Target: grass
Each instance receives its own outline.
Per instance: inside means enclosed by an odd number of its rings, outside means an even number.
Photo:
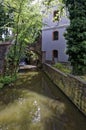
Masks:
[[[54,67],[63,72],[63,73],[70,74],[71,72],[71,68],[67,65],[61,63],[57,63],[52,66]]]

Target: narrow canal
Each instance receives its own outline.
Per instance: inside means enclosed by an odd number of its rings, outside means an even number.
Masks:
[[[4,89],[0,90],[0,130],[86,130],[86,119],[70,101],[65,97],[63,93],[61,93],[59,89],[54,85],[53,84],[43,72],[30,72],[26,73],[21,73],[19,78],[14,87],[2,88]]]

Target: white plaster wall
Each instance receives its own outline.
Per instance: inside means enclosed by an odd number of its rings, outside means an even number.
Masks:
[[[58,61],[67,62],[68,57],[65,52],[66,48],[66,43],[65,39],[63,35],[65,30],[65,28],[60,28],[58,29],[44,30],[43,29],[42,36],[42,51],[46,51],[46,60],[52,60],[52,51],[54,50],[58,50]],[[59,32],[59,39],[57,40],[53,40],[53,34],[52,36],[53,31],[55,31],[58,30]]]
[[[66,52],[66,41],[63,35],[65,31],[66,28],[69,24],[70,23],[68,18],[64,17],[61,18],[59,22],[53,22],[53,11],[57,9],[54,8],[51,14],[50,14],[45,18],[43,19],[43,23],[45,23],[48,25],[43,26],[42,35],[42,51],[46,51],[46,60],[48,60],[52,61],[52,51],[54,50],[58,50],[58,61],[63,62],[67,62],[68,60],[68,55],[67,57],[65,50]],[[53,33],[54,31],[58,31],[59,33],[59,39],[57,40],[53,40]]]
[[[53,7],[50,12],[46,15],[47,16],[43,18],[43,23],[47,24],[43,26],[43,28],[55,26],[60,26],[64,24],[68,24],[66,25],[70,24],[70,20],[67,18],[68,15],[66,11],[67,16],[66,15],[59,18],[59,21],[53,22],[53,14],[55,10],[58,10],[57,7]]]

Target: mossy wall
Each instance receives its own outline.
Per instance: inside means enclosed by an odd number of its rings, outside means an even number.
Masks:
[[[85,116],[86,114],[86,82],[85,82],[80,79],[75,77],[76,76],[71,75],[67,75],[58,70],[54,68],[50,65],[48,64],[44,64],[43,67],[45,72],[55,84],[59,87],[70,100],[78,107],[78,109],[84,113]]]
[[[0,73],[2,73],[4,65],[4,61],[6,54],[8,48],[10,44],[8,43],[0,43]]]

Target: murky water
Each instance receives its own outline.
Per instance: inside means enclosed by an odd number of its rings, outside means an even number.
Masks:
[[[43,73],[39,72],[30,72],[28,73],[20,74],[20,77],[16,83],[14,87],[5,88],[2,90],[0,90],[0,130],[86,130],[86,119],[70,101],[60,92],[58,88],[51,83],[51,82]]]

